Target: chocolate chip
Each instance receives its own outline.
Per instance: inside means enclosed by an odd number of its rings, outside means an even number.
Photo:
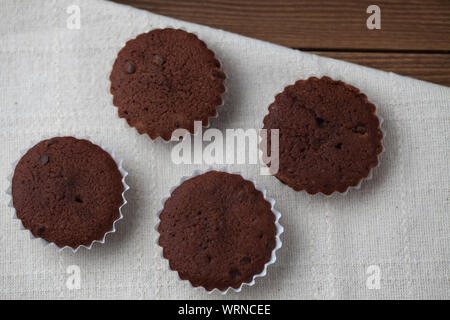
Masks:
[[[34,233],[38,236],[42,236],[46,229],[45,226],[41,225],[36,225],[34,228]]]
[[[51,138],[53,139],[48,140],[46,144],[47,147],[51,147],[50,146],[55,144],[59,142],[58,141],[56,138]]]
[[[335,147],[340,150],[342,149],[342,143],[338,143],[338,145],[337,143]]]
[[[126,62],[126,72],[130,74],[132,74],[136,72],[136,68],[131,62],[127,61]]]
[[[360,123],[359,123],[353,128],[353,132],[355,133],[364,134],[367,132],[367,128],[364,124]]]
[[[40,157],[40,161],[41,165],[44,165],[48,163],[49,159],[47,155],[43,155]]]
[[[251,258],[247,256],[243,257],[240,261],[240,265],[246,265],[250,263],[251,262]]]
[[[81,197],[80,196],[76,196],[75,201],[79,203],[83,203],[83,201]]]
[[[239,279],[241,276],[241,274],[239,270],[234,268],[232,268],[229,272],[229,274],[230,278],[234,280],[235,279]]]
[[[217,69],[216,69],[212,71],[212,76],[211,74],[212,79],[225,79],[225,75],[221,70]]]
[[[316,122],[319,127],[322,128],[326,127],[328,124],[329,123],[325,120],[321,118],[316,118]]]
[[[154,64],[159,65],[163,65],[165,62],[164,58],[158,55],[154,55],[152,61]]]

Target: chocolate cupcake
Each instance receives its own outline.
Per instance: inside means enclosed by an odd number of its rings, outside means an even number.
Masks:
[[[318,78],[313,77],[306,80],[299,80],[293,85],[287,86],[284,91],[276,96],[274,101],[269,107],[269,113],[264,119],[264,129],[268,129],[267,136],[267,148],[262,148],[263,158],[267,160],[271,150],[270,130],[279,128],[279,160],[278,171],[272,170],[273,174],[281,181],[297,191],[304,190],[311,194],[321,192],[328,195],[336,191],[343,193],[350,187],[357,186],[378,164],[378,156],[382,151],[382,132],[380,128],[380,119],[375,115],[376,108],[358,89],[341,81],[334,81],[328,77]]]
[[[71,137],[55,137],[38,143],[26,152],[18,162],[15,168],[11,183],[12,206],[16,209],[16,218],[20,219],[24,228],[30,231],[33,237],[43,239],[45,244],[53,243],[61,249],[69,247],[75,251],[82,246],[90,249],[94,242],[104,242],[106,234],[115,231],[114,225],[116,221],[122,218],[121,208],[126,202],[123,194],[128,188],[124,180],[127,174],[121,166],[121,160],[118,165],[111,155],[100,147],[87,140],[81,140]]]
[[[203,126],[208,126],[209,118],[216,116],[216,108],[222,104],[222,94],[225,90],[224,83],[225,75],[213,52],[194,34],[175,29],[157,29],[141,35],[130,41],[119,52],[110,76],[111,86],[110,90],[113,96],[113,104],[118,107],[119,117],[125,118],[130,126],[135,127],[140,134],[148,134],[151,139],[161,138],[167,141],[171,139],[172,132],[179,128],[187,129],[190,133],[194,133],[194,121],[201,121]]]
[[[157,229],[160,235],[158,243],[163,249],[163,257],[169,260],[170,269],[178,272],[180,279],[189,281],[195,287],[202,287],[210,292],[215,289],[225,293],[231,288],[239,292],[244,284],[253,285],[256,277],[265,275],[267,266],[276,261],[275,252],[282,245],[279,236],[283,230],[278,221],[280,214],[273,208],[275,201],[265,197],[265,192],[256,188],[253,182],[244,179],[241,175],[212,170],[205,173],[196,171],[193,177],[184,177],[178,186],[172,190],[170,197],[163,202],[163,208],[159,215],[160,223]]]

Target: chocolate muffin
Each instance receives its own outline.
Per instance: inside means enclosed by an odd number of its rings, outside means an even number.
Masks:
[[[120,217],[119,208],[123,204],[122,193],[124,189],[122,182],[122,176],[115,161],[106,151],[86,140],[81,140],[71,137],[57,137],[47,140],[41,141],[29,150],[20,160],[16,166],[12,180],[12,197],[17,216],[22,222],[23,226],[35,236],[61,247],[69,246],[75,249],[81,245],[88,246],[95,240],[102,240],[105,234],[113,228],[113,223]]]
[[[275,216],[271,209],[271,204],[265,200],[263,194],[257,190],[252,182],[245,180],[239,175],[215,171],[210,171],[185,181],[173,191],[160,214],[160,224],[158,228],[160,235],[159,244],[163,249],[163,256],[169,260],[170,268],[178,273],[181,279],[190,281],[194,287],[202,286],[209,291],[216,288],[222,291],[231,287],[237,289],[244,283],[251,282],[254,275],[261,273],[265,265],[271,258],[272,251],[276,244],[276,235]]]
[[[376,108],[358,89],[341,81],[334,81],[328,77],[318,78],[313,77],[306,80],[299,80],[293,85],[287,86],[284,91],[276,96],[274,101],[269,107],[269,113],[264,119],[264,129],[268,129],[267,134],[267,148],[262,148],[264,157],[267,161],[271,148],[270,129],[279,129],[279,162],[278,171],[271,169],[272,173],[281,181],[297,191],[304,190],[311,194],[321,192],[328,195],[336,191],[344,192],[351,186],[356,186],[378,163],[378,156],[382,150],[382,133],[380,129],[380,122],[375,113]]]
[[[152,140],[160,136],[165,140],[170,140],[173,131],[179,128],[183,128],[194,134],[194,121],[202,121],[203,126],[208,125],[208,118],[216,115],[216,108],[222,104],[222,94],[225,90],[224,83],[225,75],[213,52],[207,48],[206,44],[195,35],[181,30],[171,29],[157,29],[141,35],[130,41],[119,52],[110,76],[111,84],[110,90],[114,97],[113,102],[118,108],[119,116],[126,119],[129,125],[135,127],[140,134],[147,133]]]

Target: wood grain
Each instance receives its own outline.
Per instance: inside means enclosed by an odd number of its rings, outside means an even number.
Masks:
[[[313,51],[313,53],[333,58],[347,61],[386,71],[394,72],[399,74],[416,78],[444,85],[450,86],[450,54],[425,54],[407,53],[353,52],[321,52]]]
[[[450,0],[391,0],[387,1],[345,0],[336,1],[286,0],[281,1],[267,0],[212,0],[208,1],[200,0],[118,0],[125,3],[157,13],[218,28],[295,48],[340,49],[415,50],[450,50]],[[368,30],[366,26],[367,7],[375,2],[381,9],[381,30]]]
[[[384,70],[397,72],[409,76],[450,86],[449,74],[450,64],[450,0],[383,0],[379,1],[365,0],[342,0],[338,1],[324,0],[313,1],[308,0],[179,0],[114,0],[117,2],[124,3],[156,13],[221,29],[295,48],[354,62]],[[381,30],[368,30],[366,26],[367,8],[371,4],[377,4],[381,9]]]

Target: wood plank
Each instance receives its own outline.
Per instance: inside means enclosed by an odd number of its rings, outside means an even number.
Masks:
[[[321,0],[317,1],[305,0],[208,0],[115,0],[119,2],[128,4],[160,14],[198,23],[295,48],[324,49],[390,50],[443,51],[450,51],[450,0],[380,0],[376,1],[366,0]],[[366,8],[375,2],[381,9],[381,30],[368,30],[366,26],[367,13]]]
[[[320,1],[290,0],[274,1],[266,0],[124,0],[115,0],[163,15],[207,25],[252,37],[315,53],[413,77],[427,81],[450,86],[450,0],[409,1],[393,0],[375,2],[381,9],[381,30],[366,30],[366,8],[373,1],[344,0],[338,1],[324,0]]]
[[[443,85],[450,86],[450,54],[428,54],[406,53],[390,53],[368,52],[321,52],[313,51],[313,53],[333,58],[347,61],[371,67],[382,70],[394,72],[400,74]]]

